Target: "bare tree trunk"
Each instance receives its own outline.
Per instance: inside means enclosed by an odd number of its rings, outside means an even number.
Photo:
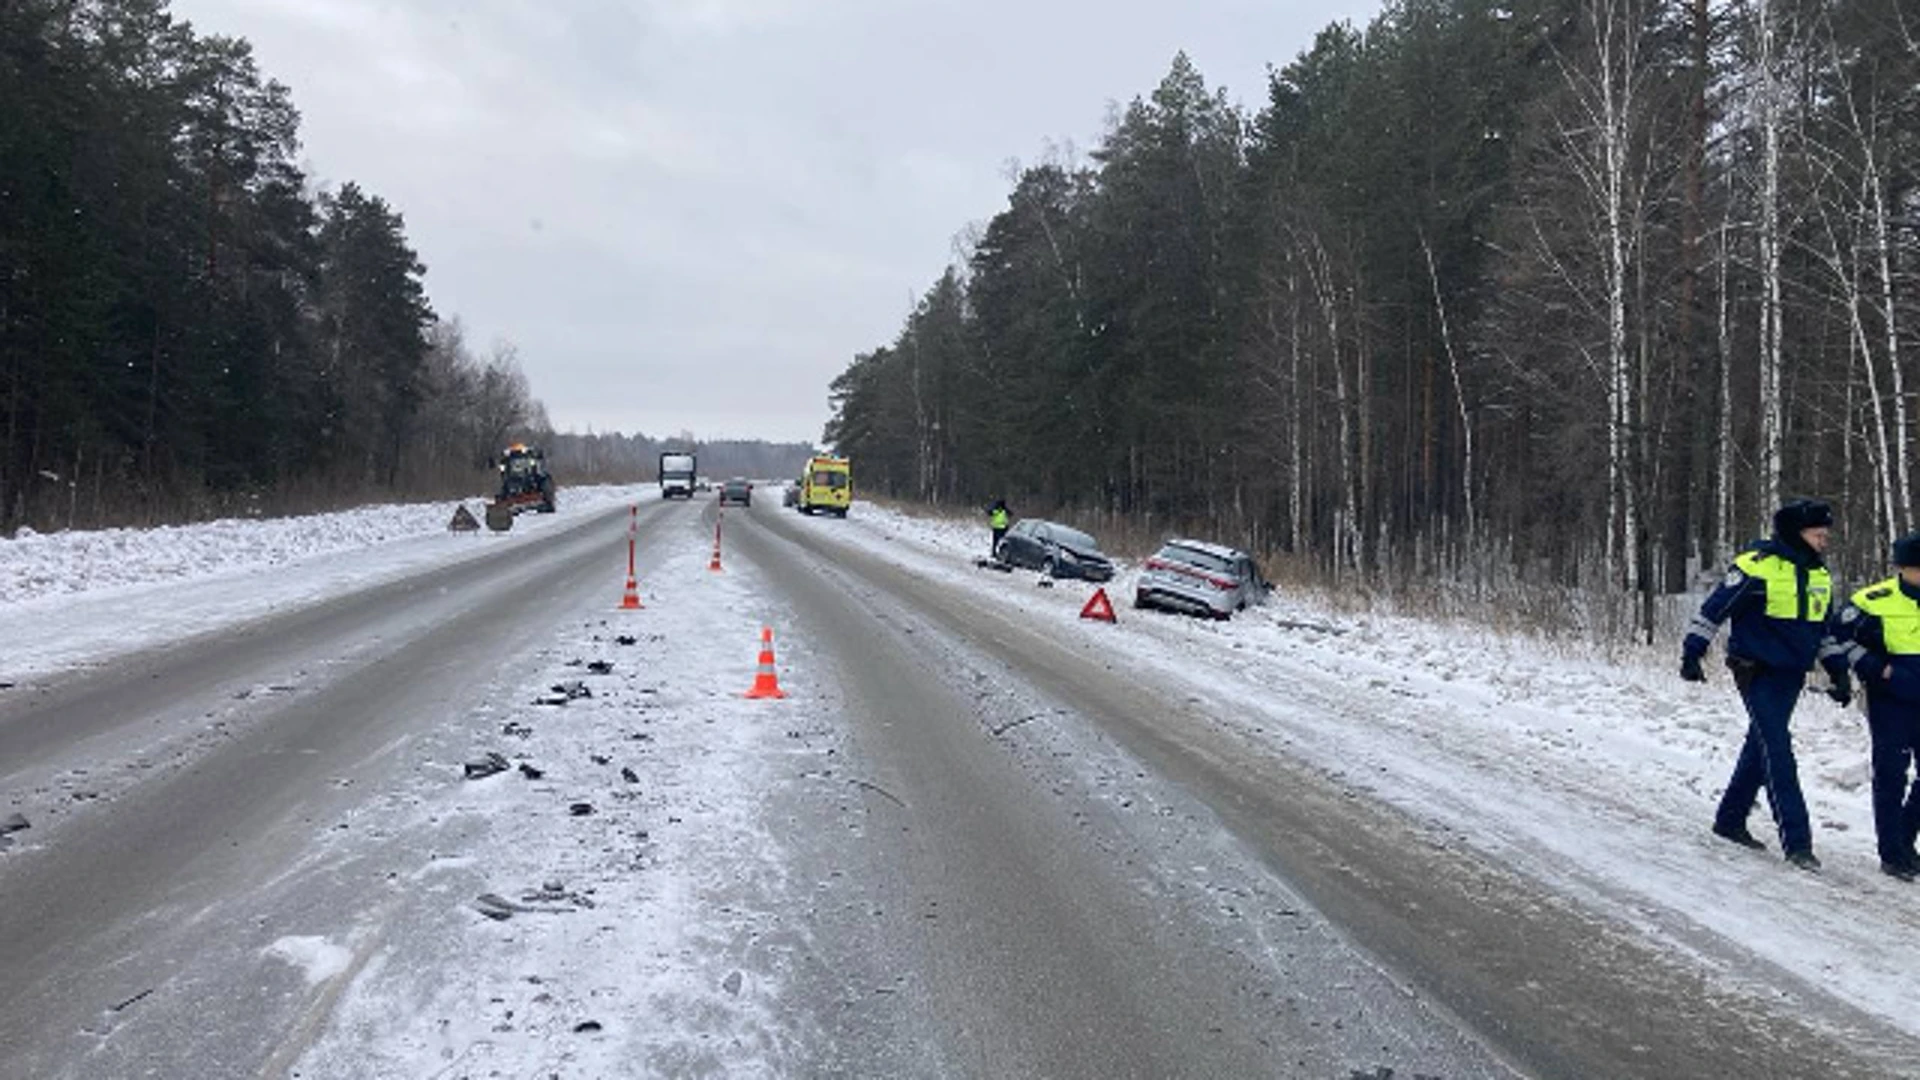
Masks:
[[[1372,371],[1370,345],[1365,332],[1365,322],[1356,293],[1354,319],[1356,338],[1356,369],[1354,395],[1357,440],[1355,473],[1359,489],[1356,496],[1355,539],[1358,550],[1357,562],[1363,571],[1379,566],[1377,538],[1371,534],[1380,516],[1375,507],[1377,485],[1374,473],[1374,424],[1372,404]]]
[[[1351,396],[1341,353],[1341,336],[1337,286],[1334,281],[1329,258],[1317,235],[1312,237],[1313,249],[1309,267],[1330,341],[1329,352],[1335,380],[1339,446],[1338,461],[1341,507],[1336,525],[1335,548],[1338,565],[1360,570],[1359,520],[1353,458],[1354,438]]]
[[[1875,495],[1876,515],[1891,529],[1901,528],[1901,518],[1896,512],[1892,466],[1894,451],[1890,448],[1885,398],[1880,391],[1879,375],[1862,313],[1866,301],[1859,281],[1860,273],[1857,261],[1849,263],[1839,235],[1822,201],[1819,206],[1829,243],[1828,250],[1819,255],[1843,292],[1850,333],[1849,352],[1864,370],[1872,414],[1873,446],[1877,452],[1872,456],[1876,474]]]
[[[1629,229],[1627,198],[1631,129],[1636,103],[1637,31],[1625,6],[1610,0],[1594,0],[1591,4],[1598,64],[1596,98],[1587,107],[1598,122],[1599,157],[1591,185],[1600,202],[1605,228],[1607,328],[1607,450],[1610,518],[1606,547],[1610,576],[1618,584],[1631,584],[1638,561],[1630,556],[1639,533],[1637,482],[1631,467],[1633,450],[1629,443],[1635,416],[1633,365],[1628,348],[1627,308]]]
[[[1473,428],[1465,399],[1458,359],[1451,335],[1449,319],[1438,281],[1434,258],[1426,236],[1422,232],[1420,239],[1428,270],[1435,303],[1461,423],[1463,450],[1463,466],[1461,472],[1461,491],[1464,509],[1464,541],[1469,548],[1473,545],[1477,532],[1473,491],[1474,459]]]
[[[1691,80],[1688,92],[1688,120],[1683,172],[1681,325],[1679,334],[1686,377],[1687,421],[1690,428],[1701,419],[1698,385],[1705,364],[1701,312],[1702,279],[1704,270],[1705,166],[1709,121],[1707,88],[1712,77],[1711,64],[1712,19],[1708,0],[1689,0]],[[1698,498],[1683,494],[1686,518],[1679,526],[1684,545],[1669,554],[1669,588],[1683,586],[1688,559],[1700,545],[1701,517],[1713,514]],[[1688,473],[1676,487],[1685,493],[1708,466],[1701,451],[1701,424],[1682,455]]]
[[[1288,281],[1290,316],[1289,323],[1291,406],[1289,441],[1290,472],[1292,480],[1289,496],[1290,550],[1296,554],[1304,552],[1303,507],[1303,491],[1307,482],[1303,466],[1303,430],[1305,415],[1301,377],[1301,336],[1298,279],[1290,273]]]
[[[1758,219],[1762,289],[1760,329],[1760,378],[1762,494],[1767,506],[1778,505],[1781,497],[1784,439],[1784,404],[1782,400],[1782,283],[1779,197],[1780,163],[1780,101],[1774,0],[1759,0],[1760,119],[1763,139],[1763,171]]]
[[[1872,146],[1863,133],[1862,140],[1866,171],[1865,183],[1871,193],[1872,217],[1878,263],[1881,309],[1884,325],[1894,411],[1895,479],[1897,487],[1892,494],[1890,528],[1903,534],[1913,529],[1910,452],[1913,436],[1900,357],[1900,343],[1892,266],[1889,220],[1884,188]]]
[[[915,479],[917,494],[922,501],[929,501],[931,496],[932,462],[930,432],[922,385],[922,354],[917,327],[908,330],[912,340],[913,356],[910,381],[914,407],[915,435]]]
[[[1716,445],[1715,454],[1717,503],[1716,508],[1715,535],[1723,547],[1730,547],[1735,541],[1734,525],[1735,501],[1733,464],[1734,452],[1732,425],[1732,326],[1729,281],[1732,258],[1729,240],[1730,222],[1722,225],[1718,270],[1718,330],[1719,392],[1717,406]]]

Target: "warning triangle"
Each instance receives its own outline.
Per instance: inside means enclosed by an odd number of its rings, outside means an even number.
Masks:
[[[1084,606],[1080,614],[1080,618],[1103,621],[1111,623],[1117,622],[1114,610],[1103,588],[1099,588]]]
[[[449,530],[457,532],[470,532],[479,530],[479,523],[463,503],[456,510],[449,524]]]

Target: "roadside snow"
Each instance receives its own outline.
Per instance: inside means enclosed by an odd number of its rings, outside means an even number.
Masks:
[[[275,941],[265,952],[268,957],[283,961],[301,970],[309,985],[321,984],[347,970],[351,963],[353,953],[347,948],[333,943],[322,937],[302,936],[286,936]]]
[[[524,514],[507,533],[450,534],[447,527],[457,503],[381,506],[287,519],[217,521],[193,526],[33,534],[0,541],[0,612],[10,631],[0,658],[0,682],[101,662],[112,657],[405,576],[426,567],[452,563],[521,544],[616,505],[657,498],[657,487],[645,486],[568,488],[555,515]]]
[[[1746,720],[1723,668],[1704,688],[1681,683],[1675,675],[1677,647],[1620,651],[1618,659],[1462,622],[1438,622],[1382,613],[1342,614],[1303,597],[1284,596],[1222,624],[1130,609],[1135,568],[1124,563],[1106,588],[1120,614],[1116,627],[1077,618],[1094,587],[1075,581],[1040,590],[1032,573],[1001,574],[972,565],[989,541],[984,522],[913,516],[868,503],[844,520],[799,518],[818,534],[912,569],[922,580],[1052,627],[1062,639],[1111,658],[1115,669],[1206,703],[1214,720],[1270,752],[1297,757],[1428,824],[1448,841],[1470,844],[1690,953],[1711,940],[1733,943],[1918,1036],[1920,1017],[1911,1009],[1911,974],[1920,963],[1920,889],[1879,875],[1868,790],[1868,737],[1858,706],[1844,711],[1811,689],[1795,715],[1795,746],[1825,873],[1816,877],[1787,869],[1777,855],[1757,856],[1711,837],[1706,828],[1740,746]],[[1774,837],[1763,796],[1750,823],[1757,836]]]

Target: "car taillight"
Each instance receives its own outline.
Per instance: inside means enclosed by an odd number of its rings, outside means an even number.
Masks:
[[[1145,564],[1145,568],[1149,570],[1156,571],[1166,570],[1170,568],[1167,562],[1156,557],[1150,557]]]
[[[1220,578],[1209,575],[1202,575],[1207,582],[1217,589],[1222,590],[1228,590],[1234,587],[1233,580]]]

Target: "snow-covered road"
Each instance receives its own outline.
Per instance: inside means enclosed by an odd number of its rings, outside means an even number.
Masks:
[[[259,1054],[232,1075],[780,1075],[809,1066],[838,1036],[820,1012],[793,1013],[793,995],[822,986],[817,919],[794,918],[794,900],[829,887],[833,874],[791,825],[847,816],[847,784],[794,784],[857,755],[827,644],[790,631],[809,617],[751,564],[710,575],[704,536],[642,538],[644,612],[613,612],[620,580],[528,633],[511,662],[355,776],[301,865],[249,903],[260,914],[220,960],[229,978],[300,1001],[300,1022],[259,1038]],[[895,567],[934,591],[1017,618],[1163,696],[1186,701],[1250,754],[1298,761],[1417,822],[1430,840],[1496,860],[1596,916],[1635,928],[1712,995],[1789,1011],[1837,1037],[1910,1061],[1920,1026],[1910,1011],[1920,893],[1875,873],[1865,786],[1865,732],[1858,716],[1809,697],[1795,725],[1825,873],[1815,879],[1712,840],[1703,827],[1736,748],[1740,722],[1730,686],[1683,687],[1660,654],[1604,659],[1474,627],[1382,615],[1342,615],[1287,597],[1224,625],[1122,610],[1116,627],[1076,619],[1087,591],[973,569],[985,528],[860,506],[849,520],[780,518],[818,548]],[[390,508],[316,519],[0,541],[0,614],[10,629],[0,668],[0,720],[83,671],[109,671],[155,648],[527,543],[650,492],[577,492],[555,519],[526,519],[507,537],[443,534],[448,507]],[[106,811],[151,772],[186,768],[247,722],[247,702],[323,689],[326,671],[230,690],[234,711],[173,742],[146,736],[50,775],[0,768],[0,817],[19,811],[33,824],[0,853],[0,890],[71,823]],[[182,1045],[116,1057],[134,1027],[205,970],[98,1002],[97,1022],[57,1040],[66,1076],[136,1075]],[[742,704],[760,626],[776,626],[788,702]],[[1086,781],[1112,803],[1174,803],[1180,793],[1102,775]],[[1091,733],[1067,733],[1080,766],[1098,758],[1117,776],[1132,760]],[[377,904],[328,905],[315,881],[377,893]],[[494,751],[508,770],[466,781],[463,765]],[[561,706],[533,702],[575,679],[593,692]],[[741,717],[777,717],[775,738]],[[940,1075],[925,1062],[890,1072]]]

